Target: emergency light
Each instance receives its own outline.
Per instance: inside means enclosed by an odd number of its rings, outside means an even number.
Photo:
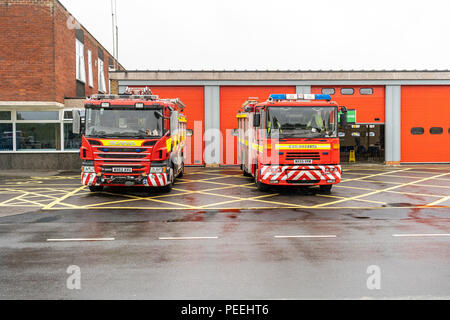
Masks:
[[[331,100],[331,96],[326,94],[271,94],[269,98],[269,100],[324,100],[329,101]]]

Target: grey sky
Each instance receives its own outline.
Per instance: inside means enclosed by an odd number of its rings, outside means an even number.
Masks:
[[[348,0],[335,1],[331,0],[185,0],[117,0],[119,33],[119,60],[128,69],[173,69],[194,70],[214,69],[219,70],[316,69],[450,69],[450,0],[415,1],[389,0],[366,1]],[[67,9],[112,53],[111,0],[60,0]]]

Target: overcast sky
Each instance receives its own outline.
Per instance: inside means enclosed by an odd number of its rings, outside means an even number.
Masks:
[[[352,0],[201,0],[117,0],[119,33],[119,60],[126,69],[158,70],[287,70],[396,69],[450,69],[450,0],[444,0],[378,0],[374,1]],[[108,50],[112,51],[111,0],[60,0],[79,22],[87,28]]]

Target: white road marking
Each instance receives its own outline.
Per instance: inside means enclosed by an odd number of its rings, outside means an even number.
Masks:
[[[450,234],[394,234],[391,236],[396,237],[428,237],[445,236],[450,236]]]
[[[114,238],[73,238],[69,239],[47,239],[47,242],[69,242],[86,241],[113,241],[116,239]]]
[[[274,236],[274,238],[335,238],[338,236],[334,235],[294,235],[290,236]]]
[[[197,240],[214,239],[218,239],[218,237],[159,237],[159,240]]]

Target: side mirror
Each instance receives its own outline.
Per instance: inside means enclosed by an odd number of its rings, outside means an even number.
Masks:
[[[342,128],[346,127],[348,123],[347,118],[347,111],[346,107],[342,107],[341,110],[342,114],[341,112],[340,119],[340,123],[342,127]]]
[[[259,113],[255,113],[253,117],[253,127],[260,127],[261,121],[261,115]]]
[[[239,136],[239,129],[232,129],[231,134],[231,135],[235,137]]]
[[[80,114],[78,110],[73,110],[73,119],[72,124],[73,124],[72,128],[72,132],[75,134],[80,134],[81,132],[81,118]]]
[[[186,136],[188,137],[192,137],[193,135],[193,130],[191,129],[186,129]]]

